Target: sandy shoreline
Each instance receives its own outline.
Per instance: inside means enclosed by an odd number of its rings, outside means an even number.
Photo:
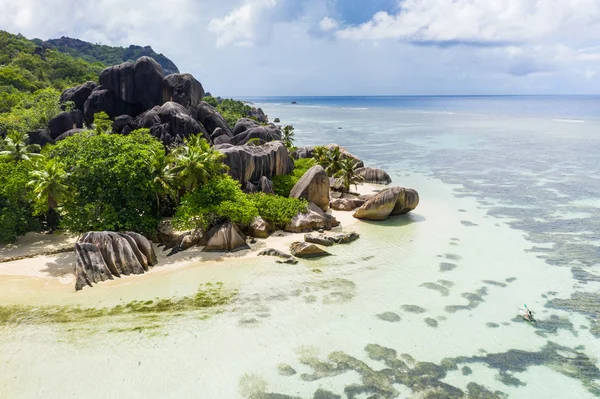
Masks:
[[[174,271],[197,266],[206,270],[203,280],[208,281],[214,280],[215,273],[223,280],[234,281],[238,276],[228,274],[239,272],[239,265],[258,258],[258,253],[264,248],[273,248],[289,253],[289,245],[295,241],[303,241],[303,233],[285,233],[284,237],[272,235],[265,239],[257,239],[255,244],[250,244],[251,249],[232,253],[212,253],[202,252],[200,247],[194,247],[171,256],[167,257],[168,252],[155,245],[159,263],[146,274],[127,276],[96,285],[94,290],[101,286],[112,287],[160,277],[165,278]],[[18,260],[0,263],[0,296],[9,301],[27,296],[28,292],[41,290],[48,291],[63,291],[74,294],[74,282],[75,252],[67,252],[54,255],[36,256]],[[41,254],[71,246],[76,242],[78,236],[71,234],[58,234],[54,235],[35,233],[28,233],[15,243],[0,247],[0,259]],[[332,215],[341,223],[333,231],[351,231],[351,227],[359,221],[352,216],[353,212],[331,210]],[[356,191],[360,194],[367,194],[386,186],[371,184],[361,184]],[[215,272],[215,268],[228,269],[228,273]],[[224,268],[225,264],[233,267]]]

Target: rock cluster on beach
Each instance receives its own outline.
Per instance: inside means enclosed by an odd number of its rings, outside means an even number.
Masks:
[[[157,264],[157,258],[151,242],[140,234],[132,232],[121,233],[111,232],[88,232],[82,236],[75,245],[76,261],[75,271],[76,283],[76,290],[81,290],[85,285],[91,286],[99,282],[113,279],[122,275],[143,274],[148,268]]]
[[[370,198],[359,208],[353,213],[354,218],[377,221],[384,220],[390,216],[405,214],[415,209],[419,202],[419,194],[413,189],[409,189],[401,187],[392,187],[381,191]]]

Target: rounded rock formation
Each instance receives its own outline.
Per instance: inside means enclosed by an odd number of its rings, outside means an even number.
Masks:
[[[363,177],[365,183],[381,184],[386,185],[390,184],[392,180],[388,174],[384,170],[376,168],[370,167],[364,167],[358,168],[355,171],[358,175]]]
[[[372,220],[377,221],[384,220],[390,216],[408,213],[416,208],[419,202],[419,198],[418,193],[414,190],[401,187],[393,187],[381,191],[370,198],[359,208],[355,212],[353,216],[359,219]]]
[[[332,255],[316,245],[304,242],[295,242],[290,245],[290,251],[293,256],[300,258],[311,258],[327,256]]]
[[[322,211],[327,211],[329,207],[329,197],[330,183],[329,178],[322,166],[317,165],[310,168],[293,187],[290,193],[290,197],[297,198],[303,198],[319,207]]]
[[[195,107],[199,105],[204,95],[204,90],[200,82],[195,79],[191,74],[172,74],[167,76],[163,79],[162,90],[162,98],[163,102],[168,102],[170,101],[178,103],[186,107]]]

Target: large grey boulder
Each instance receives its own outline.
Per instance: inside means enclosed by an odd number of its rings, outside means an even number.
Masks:
[[[41,146],[45,146],[47,144],[55,144],[55,140],[52,138],[48,129],[39,129],[28,133],[28,144],[36,144]]]
[[[128,103],[135,103],[135,64],[131,62],[126,62],[121,64],[108,67],[101,72],[99,76],[99,84],[111,92],[117,98]]]
[[[365,201],[357,198],[334,198],[336,199],[331,199],[330,204],[331,209],[342,211],[351,211],[363,205]]]
[[[236,123],[236,124],[233,129],[233,135],[237,135],[242,133],[253,128],[260,126],[260,123],[252,119],[246,118],[240,118]]]
[[[363,177],[363,181],[367,183],[380,184],[386,185],[390,184],[392,180],[388,174],[383,170],[378,168],[368,167],[363,167],[361,168],[357,168],[355,171],[358,175]]]
[[[215,145],[215,148],[225,155],[224,162],[229,168],[228,173],[235,179],[244,185],[248,182],[258,182],[263,176],[270,179],[278,175],[286,175],[293,171],[293,161],[290,157],[286,148],[281,141],[273,141],[260,146],[234,146],[227,144]]]
[[[339,147],[341,151],[343,159],[349,158],[355,161],[356,164],[355,167],[358,168],[364,167],[364,162],[360,158],[355,155],[351,153],[343,147],[334,143],[323,146],[331,151],[334,147]],[[303,147],[300,147],[291,154],[294,159],[311,158],[314,156],[314,150],[316,146],[307,146]]]
[[[75,245],[76,257],[75,275],[76,279],[76,290],[80,290],[86,285],[92,286],[92,284],[124,275],[137,274],[143,274],[149,267],[157,264],[157,259],[151,242],[144,237],[136,233],[94,232],[88,232],[83,235]]]
[[[76,109],[83,111],[85,102],[97,85],[94,81],[89,81],[81,85],[73,87],[65,90],[62,93],[59,100],[61,104],[71,101],[74,103]]]
[[[418,193],[414,190],[401,187],[392,187],[381,191],[370,198],[359,208],[355,212],[353,215],[355,218],[369,220],[384,220],[390,216],[407,213],[415,209],[419,202],[419,198]]]
[[[254,139],[258,139],[265,143],[282,139],[280,127],[273,125],[263,125],[257,126],[239,133],[235,135],[229,139],[229,143],[233,145],[241,145],[246,144],[249,140]]]
[[[331,215],[322,211],[319,207],[312,203],[310,203],[306,211],[298,213],[285,227],[283,231],[295,233],[309,232],[322,229],[328,230],[339,225],[339,222]]]
[[[295,198],[303,198],[316,205],[324,211],[327,211],[329,207],[329,195],[330,185],[329,178],[322,166],[317,165],[310,168],[293,187],[290,193],[290,197]]]
[[[209,252],[233,252],[246,249],[250,249],[246,242],[246,237],[239,227],[231,222],[227,222],[223,224],[215,227],[208,231],[203,238],[205,245],[202,251]]]
[[[205,126],[205,127],[211,136],[219,129],[218,136],[225,134],[229,137],[233,137],[233,133],[226,121],[220,113],[213,107],[209,104],[202,101],[196,108],[197,118],[200,123]]]
[[[80,128],[75,128],[77,129],[72,129],[67,131],[56,137],[55,142],[57,142],[62,140],[68,137],[70,137],[76,134],[87,131],[86,129]]]
[[[191,74],[172,74],[164,77],[162,86],[163,96],[163,102],[168,102],[170,101],[178,103],[186,107],[195,107],[199,105],[204,95],[204,90],[200,82],[195,79]]]
[[[99,282],[110,280],[114,279],[112,274],[108,268],[100,250],[98,246],[88,243],[75,243],[76,264],[75,268],[76,284],[75,288],[78,291],[87,285],[91,287]]]
[[[127,115],[122,115],[115,118],[112,124],[112,132],[127,135],[133,130],[134,120],[131,116]]]
[[[137,117],[133,123],[135,128],[150,128],[150,133],[161,141],[166,147],[183,143],[184,139],[196,134],[202,134],[204,138],[210,142],[210,138],[205,128],[191,116],[189,111],[183,105],[173,102],[167,102],[161,106],[157,106],[143,113]]]
[[[313,244],[304,242],[295,242],[290,245],[290,251],[293,256],[300,258],[311,258],[327,256],[332,255],[319,247]]]
[[[257,187],[258,185],[258,191],[269,195],[273,195],[275,194],[273,184],[273,182],[265,176],[262,176],[258,182]]]
[[[145,56],[140,58],[135,62],[134,69],[134,101],[139,104],[144,110],[149,109],[157,105],[161,105],[163,102],[162,83],[164,78],[164,73],[162,67],[152,58]]]
[[[84,116],[86,123],[90,124],[93,122],[95,113],[104,112],[113,118],[115,115],[115,101],[110,91],[98,85],[92,92],[85,101],[83,109]]]
[[[259,216],[254,218],[254,219],[250,225],[247,230],[249,236],[257,238],[267,238],[273,230],[273,226],[262,218]]]
[[[69,130],[83,127],[83,113],[79,110],[74,110],[69,112],[65,111],[60,113],[49,121],[48,125],[48,129],[51,137],[55,139],[63,133]]]

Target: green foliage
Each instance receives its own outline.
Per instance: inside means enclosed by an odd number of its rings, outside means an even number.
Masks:
[[[57,211],[58,204],[62,202],[71,192],[71,188],[66,183],[68,173],[66,173],[62,164],[54,159],[47,160],[43,158],[35,164],[35,169],[30,174],[30,179],[27,185],[33,189],[34,199],[34,214],[38,215],[43,214],[46,218],[46,225],[51,230],[58,228],[59,218],[59,214]]]
[[[257,209],[260,216],[265,220],[277,228],[282,228],[286,225],[300,212],[306,211],[308,204],[306,200],[302,199],[291,198],[274,195],[269,195],[262,193],[255,194],[249,195],[250,199]]]
[[[38,153],[41,149],[39,145],[28,145],[26,135],[23,131],[11,130],[2,142],[2,151],[0,151],[0,159],[4,158],[16,161],[29,161],[42,156]]]
[[[52,87],[59,90],[90,80],[97,80],[98,75],[105,65],[101,63],[90,63],[52,49],[48,49],[36,52],[37,45],[20,35],[13,35],[4,31],[0,31],[0,79],[0,85],[11,86],[18,90],[32,92],[43,88]]]
[[[238,119],[247,117],[252,108],[246,104],[241,101],[230,99],[224,99],[219,105],[218,103],[217,109],[227,122],[230,127],[234,127]]]
[[[108,133],[112,132],[112,122],[108,114],[104,112],[100,112],[95,114],[94,115],[94,129],[97,134]]]
[[[289,197],[290,192],[294,186],[298,181],[311,167],[316,165],[315,159],[309,158],[303,158],[294,161],[294,169],[292,173],[288,175],[280,175],[272,177],[275,194],[284,197]]]
[[[364,181],[364,178],[356,173],[356,168],[357,162],[350,158],[344,158],[340,163],[340,168],[334,175],[341,184],[343,192],[349,192],[351,184],[356,186]]]
[[[154,180],[153,158],[156,152],[164,151],[161,143],[150,135],[146,129],[139,129],[126,136],[103,134],[97,135],[90,132],[82,132],[62,140],[55,145],[45,148],[45,153],[63,164],[68,174],[65,184],[77,188],[73,194],[64,199],[62,206],[62,227],[75,232],[94,230],[108,230],[117,231],[130,230],[149,235],[154,231],[158,222],[156,215],[156,187]]]
[[[204,96],[202,100],[210,105],[214,107],[217,107],[219,104],[218,100],[215,98],[211,96]]]
[[[282,133],[282,141],[286,147],[287,148],[289,149],[293,147],[294,137],[294,127],[291,125],[287,125],[283,128]]]
[[[64,38],[48,40],[46,44],[48,44],[57,50],[74,58],[79,58],[89,63],[100,63],[106,65],[112,65],[119,64],[126,61],[134,61],[143,56],[148,56],[154,59],[165,69],[173,71],[177,67],[166,57],[162,54],[158,54],[149,47],[143,47],[134,45],[124,48],[98,44],[94,44],[76,39]]]
[[[199,135],[189,137],[185,142],[185,145],[174,149],[168,160],[171,163],[167,167],[173,181],[179,190],[186,192],[190,192],[204,184],[208,183],[213,178],[222,174],[226,171],[226,165],[223,163],[224,155],[220,152],[212,148],[208,142]]]
[[[12,130],[16,130],[22,132],[27,132],[42,128],[46,128],[50,120],[61,112],[59,105],[60,91],[50,88],[39,90],[33,93],[24,92],[20,92],[11,87],[0,89],[0,131],[6,132]]]
[[[245,145],[252,146],[259,146],[263,144],[263,140],[260,139],[255,137],[248,140]]]
[[[314,148],[313,157],[317,163],[323,167],[328,175],[328,176],[333,177],[341,170],[344,157],[339,146],[334,147],[330,149],[322,146],[318,146]]]
[[[29,231],[36,230],[39,228],[39,224],[33,216],[33,210],[31,198],[31,192],[27,186],[29,178],[29,174],[32,170],[32,166],[31,162],[23,161],[16,162],[5,158],[4,160],[0,159],[0,243],[6,243],[14,241],[17,237]]]
[[[184,196],[180,206],[175,213],[174,225],[179,228],[186,229],[193,229],[200,228],[205,230],[227,220],[240,224],[249,224],[258,214],[255,204],[242,192],[239,182],[226,175],[212,179],[201,187]]]

